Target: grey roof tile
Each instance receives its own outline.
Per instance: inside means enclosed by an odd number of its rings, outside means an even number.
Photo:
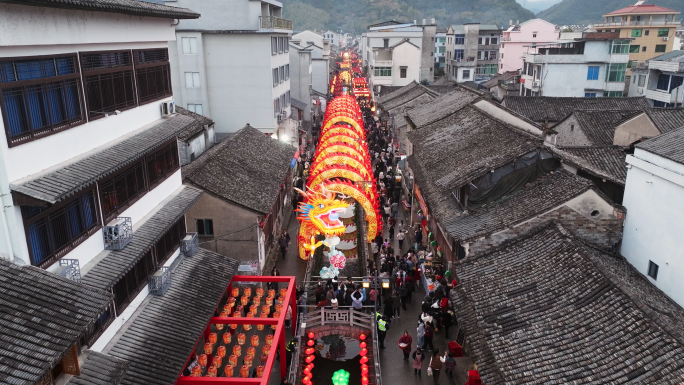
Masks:
[[[251,126],[247,126],[203,154],[190,164],[183,167],[183,174],[185,180],[213,195],[225,200],[261,214],[268,214],[274,203],[279,193],[281,184],[289,171],[291,162],[296,151],[294,147],[271,138]]]
[[[624,121],[635,117],[643,113],[643,109],[639,110],[575,110],[573,114],[577,120],[579,128],[584,132],[588,139],[593,145],[600,146],[611,146],[613,143],[616,126]]]
[[[197,122],[191,117],[177,114],[152,127],[125,139],[114,143],[109,143],[84,156],[63,163],[53,170],[23,179],[9,185],[11,190],[53,204],[90,185],[104,177],[140,158],[150,151],[162,145],[186,130]]]
[[[406,114],[416,129],[437,121],[450,115],[464,107],[480,97],[481,96],[477,93],[464,88],[458,88],[429,102],[408,110]]]
[[[74,346],[89,326],[93,324],[111,302],[113,295],[55,275],[44,270],[30,266],[18,266],[0,258],[0,382],[18,385],[36,384],[55,366],[59,363],[69,349]]]
[[[150,296],[149,301],[107,353],[130,363],[121,384],[165,385],[174,383],[182,371],[195,346],[197,340],[207,325],[233,276],[237,271],[238,261],[201,248],[193,257],[184,258],[173,272],[171,286],[163,296]]]
[[[506,107],[536,122],[543,122],[546,120],[553,122],[559,122],[565,119],[575,110],[642,110],[649,107],[649,105],[645,98],[626,98],[622,97],[614,98],[605,97],[597,98],[546,97],[506,96],[503,100],[502,104]]]
[[[605,179],[617,184],[624,186],[625,184],[627,172],[625,159],[626,155],[623,148],[616,146],[569,147],[557,147],[547,144],[547,148],[555,155],[564,161],[589,173],[597,177]]]
[[[485,384],[656,384],[679,384],[684,376],[684,348],[677,333],[682,324],[682,309],[635,272],[624,259],[604,254],[575,239],[560,226],[551,223],[454,267],[460,284],[451,293],[451,304],[463,329],[474,360]],[[673,320],[678,326],[662,326]]]
[[[658,136],[636,145],[637,148],[644,150],[684,165],[684,127],[680,128]]]
[[[80,368],[82,373],[78,376],[74,376],[66,383],[70,385],[118,385],[122,379],[124,374],[127,369],[129,364],[127,361],[111,356],[90,350],[86,350],[81,357],[84,361]]]
[[[174,7],[150,2],[134,0],[0,0],[0,2],[35,6],[61,8],[94,11],[119,13],[139,16],[156,17],[179,19],[196,19],[200,17],[200,14],[186,8]]]
[[[645,111],[656,127],[661,133],[666,133],[681,127],[684,127],[684,108],[647,108]]]
[[[382,109],[391,113],[396,109],[403,107],[406,107],[417,104],[421,102],[424,103],[435,98],[439,95],[438,93],[418,84],[417,86],[412,88],[400,95],[398,95],[390,100],[380,104]]]
[[[205,126],[211,126],[215,124],[213,120],[203,115],[192,112],[182,107],[176,106],[176,112],[182,115],[190,117],[196,121],[189,125],[183,130],[178,133],[178,139],[181,141],[186,141],[204,130]]]
[[[109,251],[106,256],[84,274],[82,282],[98,289],[108,290],[135,265],[174,224],[183,217],[186,211],[199,199],[203,192],[198,189],[188,186],[181,186],[168,198],[160,204],[161,208],[157,211],[134,232],[132,241],[122,250]]]
[[[393,87],[397,89],[385,95],[380,97],[377,101],[379,104],[383,105],[387,103],[393,99],[398,97],[404,95],[409,92],[420,85],[416,81],[412,81],[412,82],[405,86],[401,87]],[[389,88],[388,86],[382,86],[381,89],[386,87]]]

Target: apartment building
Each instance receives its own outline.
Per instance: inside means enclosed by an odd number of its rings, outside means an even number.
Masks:
[[[443,28],[438,28],[436,33],[435,40],[435,57],[435,69],[445,69],[446,65],[446,35],[447,29]]]
[[[629,49],[630,61],[635,62],[642,62],[670,51],[679,49],[680,39],[675,32],[681,25],[681,19],[677,20],[680,12],[652,4],[645,4],[641,1],[635,5],[626,7],[603,15],[604,22],[594,24],[594,28],[599,32],[619,32],[619,37],[632,39]],[[632,73],[628,69],[628,74]]]
[[[625,86],[625,78],[629,60],[629,47],[632,39],[621,38],[617,32],[605,33],[561,33],[559,42],[527,46],[523,64],[521,96],[587,97],[623,97]]]
[[[424,18],[422,24],[391,21],[370,25],[362,37],[361,46],[363,65],[371,75],[371,86],[405,86],[414,81],[419,82],[423,81],[432,82],[434,78],[435,44],[436,27],[434,18],[429,25]]]
[[[4,363],[0,377],[14,383],[64,384],[64,375],[79,375],[82,349],[102,350],[152,291],[147,284],[162,276],[170,283],[170,267],[179,260],[181,245],[192,245],[197,236],[186,233],[185,213],[203,192],[182,184],[178,140],[191,140],[206,133],[208,122],[199,115],[174,113],[174,84],[169,57],[169,42],[175,43],[174,21],[197,20],[201,15],[188,9],[136,1],[113,0],[106,2],[46,2],[0,3],[0,108],[4,135],[0,135],[0,235],[0,256],[3,268],[15,271],[11,275],[18,278],[21,271],[34,277],[12,285],[22,291],[24,312],[5,305],[1,316],[15,326],[1,328],[0,358]],[[18,343],[7,339],[21,327],[38,338],[28,338],[26,332]],[[17,359],[17,348],[28,354],[17,365],[6,359]],[[40,299],[41,307],[30,305],[29,297]],[[14,317],[20,313],[32,315],[27,320]],[[67,279],[79,282],[69,286]],[[21,379],[11,379],[19,372]]]
[[[508,72],[521,70],[523,65],[523,58],[525,51],[525,46],[537,44],[544,44],[558,40],[559,32],[554,24],[541,19],[532,19],[516,25],[510,25],[502,34],[499,61],[499,66],[498,73],[502,74]]]
[[[305,48],[295,43],[295,41],[290,41],[290,77],[292,103],[293,109],[297,110],[296,115],[293,119],[301,121],[311,121],[311,106],[313,86],[312,48]]]
[[[655,107],[679,107],[683,105],[684,101],[684,51],[676,50],[651,59],[645,62],[639,62],[632,66],[632,75],[629,87],[629,97],[640,97],[645,96],[649,103]]]
[[[479,77],[492,76],[498,74],[500,42],[502,31],[497,25],[486,25],[478,23],[470,23],[466,24],[450,26],[447,32],[446,53],[446,71],[450,79],[459,82],[472,81]]]
[[[217,135],[224,135],[238,131],[248,123],[253,127],[269,134],[276,133],[290,115],[291,98],[289,77],[289,41],[292,31],[292,21],[282,18],[282,4],[277,1],[236,0],[227,2],[220,0],[173,0],[165,4],[198,10],[202,15],[200,19],[180,20],[176,26],[176,40],[169,48],[174,89],[177,103],[193,111],[209,117],[215,121],[215,127]]]
[[[331,41],[323,36],[323,35],[313,31],[306,30],[292,36],[292,42],[301,46],[311,50],[312,72],[312,87],[319,98],[325,98],[328,92],[330,80]]]

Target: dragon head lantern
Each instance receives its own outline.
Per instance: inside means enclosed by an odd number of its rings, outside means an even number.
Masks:
[[[344,234],[346,229],[344,223],[339,219],[339,214],[347,209],[349,205],[346,201],[335,199],[336,193],[326,189],[324,184],[318,184],[320,192],[315,191],[311,189],[307,192],[297,189],[297,190],[305,199],[296,211],[300,213],[298,218],[301,222],[299,245],[300,257],[305,260],[308,259],[307,250],[314,251],[322,242],[315,243],[315,236],[320,233],[327,238],[333,237]],[[311,245],[306,243],[311,241]]]

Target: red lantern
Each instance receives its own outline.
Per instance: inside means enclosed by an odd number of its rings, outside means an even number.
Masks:
[[[275,290],[273,289],[269,289],[268,292],[268,298],[269,298],[273,299],[275,296]]]
[[[267,334],[265,338],[266,344],[267,345],[272,345],[273,339],[274,338],[273,335],[269,334]]]
[[[239,345],[243,345],[245,343],[246,337],[244,333],[239,333],[237,337],[237,342]]]
[[[285,297],[287,293],[288,289],[287,287],[283,287],[285,288],[280,288],[280,296]]]
[[[253,360],[253,355],[247,354],[244,359],[244,365],[247,366],[251,367]]]
[[[313,347],[315,344],[315,340],[311,339],[312,340],[308,340],[307,344],[308,346]]]
[[[205,354],[210,355],[208,354],[212,354],[213,350],[213,344],[209,342],[207,342],[206,344],[205,342],[204,348]]]
[[[241,355],[241,346],[239,345],[234,345],[233,350],[233,354],[238,357]]]
[[[249,304],[249,297],[245,296],[242,296],[241,299],[241,305],[245,306],[245,304],[246,306],[248,302]]]
[[[257,335],[253,335],[251,338],[251,344],[254,348],[255,347],[259,345],[259,336]]]
[[[235,297],[229,297],[227,301],[227,307],[228,305],[230,309],[231,308],[235,306],[236,301]],[[224,308],[225,310],[225,307]]]
[[[360,351],[360,355],[362,356],[366,356],[368,352],[367,349],[363,348],[365,349],[361,349]]]
[[[256,293],[257,297],[262,297],[264,293],[264,289],[262,287],[258,287],[257,289],[256,287]]]
[[[224,346],[219,346],[217,349],[217,355],[221,357],[221,358],[225,357],[226,353],[226,347]]]
[[[194,377],[200,377],[201,375],[202,368],[198,365],[198,366],[193,367],[191,376]]]
[[[257,378],[262,378],[265,368],[263,365],[258,365],[257,368],[256,375],[257,373]]]
[[[314,353],[315,351],[315,349],[313,348],[308,348],[305,350],[305,354],[307,355],[310,355]]]
[[[307,366],[303,371],[304,374],[307,375],[311,372],[310,371]]]
[[[228,360],[229,366],[233,366],[233,367],[237,365],[237,356],[233,354],[233,355],[230,356]]]
[[[313,332],[309,332],[308,335],[308,337],[309,339],[313,339],[315,335],[314,334]]]
[[[314,355],[309,355],[311,356],[307,356],[305,360],[308,363],[312,363],[310,362],[314,361],[315,357]]]
[[[249,376],[249,366],[245,365],[243,365],[240,369],[240,374],[242,378],[248,378]]]
[[[209,341],[211,344],[215,344],[217,341],[217,334],[215,333],[210,333],[209,336]]]
[[[253,306],[257,306],[257,308],[260,304],[261,298],[260,296],[257,296],[253,298],[252,303],[253,301]],[[257,312],[255,309],[254,311],[255,315]]]
[[[365,334],[361,334],[359,337],[359,340],[364,341],[365,341],[366,337]]]
[[[200,367],[206,367],[207,365],[207,361],[208,359],[206,354],[202,354],[198,356],[198,362]]]
[[[360,349],[361,347],[362,349],[367,347],[367,344],[365,342],[361,342],[359,345]]]
[[[223,334],[222,338],[225,345],[226,345],[230,344],[231,340],[231,334],[228,332],[227,332]]]
[[[367,363],[369,361],[368,357],[364,357],[366,356],[362,357],[360,360],[360,363],[363,364]]]
[[[246,350],[246,354],[248,355],[252,355],[253,358],[255,354],[255,348],[250,346]]]
[[[260,361],[261,365],[265,365],[268,359],[268,355],[266,354],[262,354],[260,357]]]
[[[262,347],[262,354],[267,355],[269,354],[271,349],[271,345],[269,344],[267,344]]]
[[[361,365],[361,372],[363,376],[366,376],[368,373],[368,366],[366,364],[362,364],[364,365]]]
[[[361,381],[362,385],[367,385],[369,384],[369,380],[368,377],[364,376],[363,376]]]
[[[225,374],[225,377],[233,377],[234,365],[226,365],[224,370]]]
[[[250,297],[251,295],[251,291],[252,291],[251,287],[245,287],[243,291],[244,295],[245,296]]]
[[[236,297],[235,298],[239,296],[239,289],[238,287],[234,287],[233,289],[232,287],[232,297]]]
[[[217,368],[221,366],[222,360],[223,359],[219,356],[217,355],[213,357],[212,361],[212,365]]]
[[[216,377],[217,375],[217,368],[214,366],[212,366],[208,368],[206,377]]]

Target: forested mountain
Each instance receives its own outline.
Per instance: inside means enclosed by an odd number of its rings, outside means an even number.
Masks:
[[[545,10],[556,4],[562,0],[515,0],[525,8],[535,13]]]
[[[538,17],[553,23],[561,25],[583,24],[587,24],[599,22],[603,20],[602,15],[635,4],[637,0],[563,0],[562,2],[538,14]],[[684,0],[651,0],[646,4],[652,4],[672,9],[684,13]]]
[[[328,29],[359,34],[366,30],[368,25],[384,21],[391,20],[412,22],[417,19],[420,23],[424,18],[429,22],[431,18],[435,18],[438,26],[445,27],[449,25],[470,22],[476,22],[508,26],[509,20],[517,20],[524,21],[535,17],[531,11],[525,9],[513,0],[281,0],[284,5],[284,17],[293,20],[295,30],[316,29]]]

